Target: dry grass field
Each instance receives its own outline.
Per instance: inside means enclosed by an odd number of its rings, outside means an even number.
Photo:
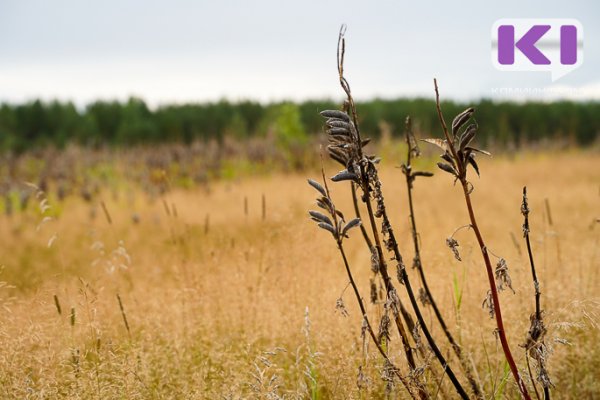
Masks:
[[[170,191],[153,201],[134,190],[103,191],[100,196],[106,207],[70,196],[61,204],[50,195],[46,208],[0,217],[0,399],[81,399],[358,398],[385,398],[387,385],[381,379],[382,359],[367,339],[368,355],[364,359],[360,313],[333,240],[308,219],[307,211],[314,207],[315,192],[305,182],[310,177],[319,179],[319,169],[302,173],[269,175],[214,183],[202,188]],[[506,155],[480,161],[481,179],[474,177],[473,199],[481,230],[492,253],[506,257],[516,293],[501,292],[506,330],[520,369],[526,370],[524,350],[517,345],[525,342],[534,305],[533,287],[522,233],[521,190],[527,184],[530,203],[531,236],[540,281],[551,355],[548,361],[555,399],[600,399],[600,222],[600,159],[597,153],[582,152]],[[433,293],[451,329],[472,359],[485,392],[496,398],[518,399],[518,391],[505,366],[502,350],[494,335],[495,323],[482,306],[487,289],[486,273],[472,232],[464,230],[456,234],[463,262],[458,262],[444,243],[456,228],[469,222],[461,192],[448,175],[434,170],[432,161],[420,161],[436,176],[416,181],[414,194],[424,267]],[[384,159],[380,177],[404,258],[413,259],[404,179],[395,161]],[[370,253],[354,229],[346,245],[352,270],[363,293],[369,293]],[[352,209],[347,183],[331,185],[336,205],[349,215]],[[429,309],[424,313],[447,358],[454,357]],[[441,370],[430,357],[417,363],[431,365],[424,374],[428,384],[435,386]],[[389,348],[390,357],[405,367],[398,336],[394,330]],[[438,398],[455,398],[447,378],[438,393]],[[386,394],[393,398],[407,398],[399,383]],[[367,302],[375,321],[383,306]],[[347,317],[335,305],[341,296],[347,310]],[[326,165],[326,175],[333,176],[338,167]],[[420,287],[415,270],[410,271],[414,287]],[[403,289],[400,300],[408,303]],[[263,219],[263,194],[266,214]]]

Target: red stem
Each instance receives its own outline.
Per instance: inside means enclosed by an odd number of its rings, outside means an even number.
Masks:
[[[470,197],[469,188],[466,179],[461,179],[464,194],[472,229],[474,231],[484,259],[493,301],[494,312],[497,325],[497,332],[500,339],[504,354],[521,393],[524,399],[531,400],[526,387],[520,375],[512,354],[505,334],[505,330],[502,317],[499,298],[494,275],[487,249],[484,242],[476,221]]]

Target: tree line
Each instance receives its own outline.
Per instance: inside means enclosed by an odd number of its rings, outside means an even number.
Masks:
[[[166,142],[190,143],[197,140],[222,140],[226,137],[244,138],[275,133],[283,136],[284,142],[292,139],[301,141],[322,131],[322,118],[318,115],[319,111],[339,107],[336,102],[326,100],[295,103],[288,102],[265,104],[252,101],[229,102],[225,101],[197,104],[173,104],[152,109],[140,98],[131,98],[126,102],[108,101],[97,101],[80,110],[71,102],[44,102],[37,100],[22,104],[4,104],[0,106],[0,150],[19,152],[50,145],[62,147],[71,142],[86,146],[121,146]],[[455,115],[467,106],[475,106],[475,117],[480,127],[480,141],[502,145],[529,143],[544,140],[563,140],[573,144],[586,145],[595,141],[600,133],[600,102],[530,102],[524,103],[483,101],[467,104],[449,101],[441,104],[446,115]],[[428,136],[440,136],[434,101],[427,99],[376,99],[357,103],[361,115],[360,127],[365,136],[378,137],[383,131],[399,136],[403,133],[405,116],[410,115],[415,123],[416,129]]]

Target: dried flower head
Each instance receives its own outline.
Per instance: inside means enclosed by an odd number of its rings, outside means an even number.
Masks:
[[[336,300],[336,309],[343,317],[347,317],[349,314],[342,298],[343,297],[341,297]]]
[[[378,297],[377,286],[374,279],[372,277],[370,280],[370,299],[372,304],[377,304],[378,300]]]
[[[446,245],[451,249],[453,253],[455,258],[459,261],[463,261],[462,260],[458,251],[458,248],[459,244],[456,239],[452,238],[454,237],[450,237],[446,239]]]
[[[419,288],[418,297],[423,306],[427,306],[431,304],[431,300],[428,294],[425,290],[424,288]]]
[[[512,282],[508,271],[508,267],[506,262],[504,258],[500,258],[497,263],[495,270],[495,274],[497,285],[498,290],[504,290],[505,286],[509,287],[514,294],[515,292],[512,286]]]
[[[486,297],[483,302],[482,305],[483,308],[487,308],[490,318],[494,318],[495,314],[494,303],[491,290],[488,290],[486,296]]]
[[[364,374],[361,364],[358,368],[357,381],[357,385],[358,389],[367,389],[370,384],[370,380],[368,376]]]
[[[380,261],[377,248],[375,246],[371,246],[370,250],[371,252],[371,268],[372,272],[376,274],[379,272],[380,262]]]

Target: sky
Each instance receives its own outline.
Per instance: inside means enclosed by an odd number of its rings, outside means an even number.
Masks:
[[[131,96],[141,97],[153,106],[171,103],[217,101],[221,99],[270,101],[317,99],[341,99],[335,58],[338,31],[344,22],[347,26],[346,76],[357,99],[411,97],[433,97],[432,77],[438,77],[442,98],[466,101],[482,98],[549,101],[561,98],[600,101],[600,1],[439,1],[293,1],[182,1],[151,1],[0,0],[0,102],[20,103],[34,99],[72,101],[81,106],[96,100],[124,100]],[[582,66],[553,83],[549,72],[509,72],[496,70],[492,63],[492,25],[500,18],[576,18],[584,28]]]

